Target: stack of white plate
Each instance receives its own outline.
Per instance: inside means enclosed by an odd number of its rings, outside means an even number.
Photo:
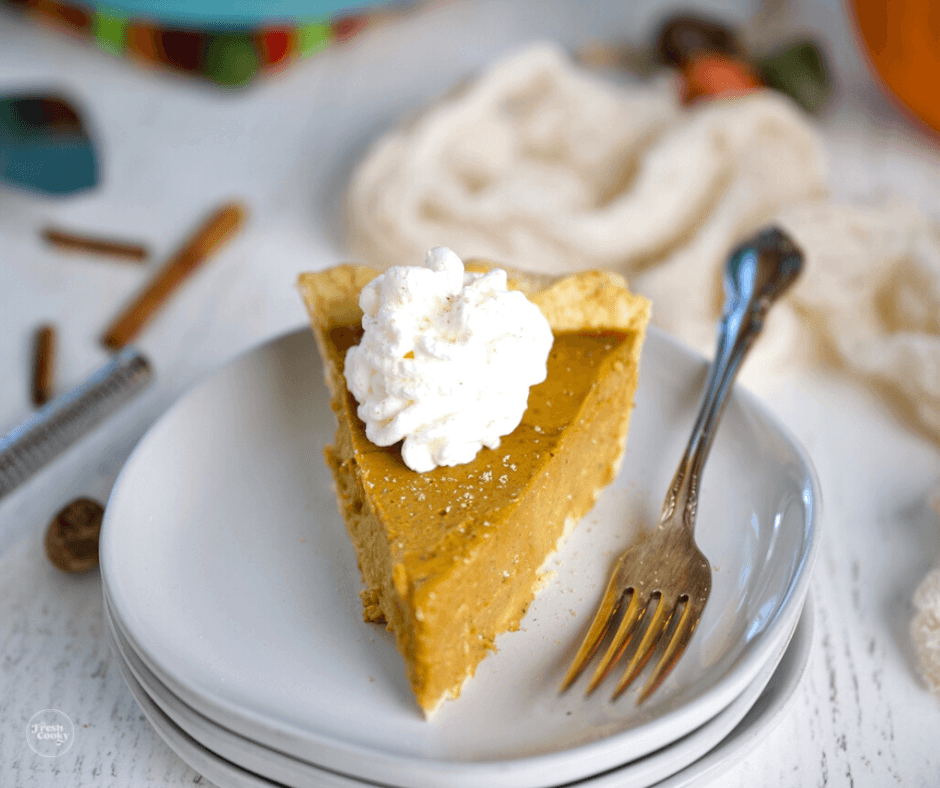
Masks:
[[[682,785],[713,777],[739,760],[783,712],[812,651],[812,607],[805,601],[818,544],[819,490],[810,461],[789,434],[753,399],[738,391],[730,400],[703,479],[696,540],[713,564],[712,596],[689,650],[665,684],[641,707],[629,693],[611,703],[607,686],[585,699],[582,680],[562,696],[557,688],[590,620],[614,558],[656,516],[691,425],[705,372],[705,362],[653,329],[645,347],[640,386],[623,470],[549,567],[554,573],[516,632],[504,634],[457,701],[448,702],[427,722],[417,708],[391,634],[361,619],[357,562],[336,507],[322,452],[335,427],[313,338],[306,330],[283,337],[235,361],[184,398],[144,438],[122,472],[107,508],[101,546],[101,566],[111,642],[127,684],[156,730],[181,757],[209,779],[223,786],[396,786],[400,788],[602,786]]]

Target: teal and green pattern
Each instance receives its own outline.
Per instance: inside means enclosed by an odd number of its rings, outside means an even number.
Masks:
[[[174,70],[203,77],[223,86],[240,86],[249,83],[257,76],[278,71],[296,60],[313,55],[332,44],[349,40],[380,17],[383,12],[343,15],[330,18],[295,19],[256,26],[238,25],[187,26],[162,24],[130,16],[103,6],[91,6],[54,0],[0,0],[43,23],[72,34],[87,38],[109,53],[127,56],[139,62],[158,64]]]

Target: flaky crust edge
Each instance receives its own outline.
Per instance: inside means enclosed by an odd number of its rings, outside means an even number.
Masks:
[[[540,308],[554,332],[611,329],[644,333],[650,318],[651,306],[647,298],[630,292],[626,280],[619,274],[598,270],[584,271],[557,277],[520,271],[481,260],[468,260],[466,266],[467,271],[482,272],[499,266],[507,271],[509,289],[521,291]],[[298,286],[314,325],[324,329],[340,325],[359,325],[362,313],[358,306],[358,295],[362,288],[383,271],[364,265],[345,264],[321,271],[299,274]]]

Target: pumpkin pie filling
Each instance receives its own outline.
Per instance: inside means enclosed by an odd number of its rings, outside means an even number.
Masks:
[[[637,382],[639,355],[649,314],[648,302],[628,292],[617,279],[591,272],[550,284],[515,281],[543,311],[555,331],[546,380],[530,389],[527,409],[519,426],[494,449],[483,449],[470,463],[418,473],[404,465],[399,444],[380,448],[367,439],[354,396],[346,390],[343,375],[344,354],[362,335],[356,298],[359,288],[379,272],[347,266],[302,276],[300,282],[324,362],[338,424],[334,445],[324,451],[334,479],[339,507],[356,550],[365,588],[362,592],[365,620],[385,623],[395,636],[419,705],[430,715],[447,697],[455,697],[502,632],[516,629],[544,579],[543,566],[619,470]],[[557,296],[566,290],[594,299],[586,310]]]

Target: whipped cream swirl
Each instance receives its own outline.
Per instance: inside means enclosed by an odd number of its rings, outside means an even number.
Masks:
[[[347,350],[345,376],[348,388],[359,403],[357,414],[365,422],[367,438],[380,447],[402,441],[403,461],[414,471],[425,472],[439,466],[453,466],[471,461],[483,447],[498,448],[501,437],[516,429],[527,406],[529,388],[545,379],[547,358],[553,342],[550,326],[540,310],[520,292],[507,290],[507,272],[497,268],[483,274],[466,272],[460,258],[448,248],[437,247],[428,252],[424,266],[394,266],[368,284],[359,296],[364,334],[360,344]]]

